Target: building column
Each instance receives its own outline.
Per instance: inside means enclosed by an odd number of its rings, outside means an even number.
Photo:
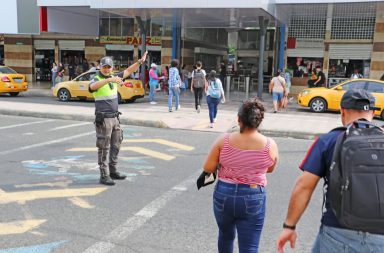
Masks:
[[[33,58],[33,41],[31,35],[4,35],[4,64],[9,67],[13,69],[17,72],[25,75],[28,82],[33,81],[33,69],[34,65]]]
[[[263,87],[264,79],[263,81],[264,63],[265,41],[266,30],[269,22],[269,20],[264,18],[263,16],[260,16],[259,19],[260,34],[259,41],[259,46],[260,44],[259,51],[259,57],[258,72],[259,70],[258,77],[258,98],[262,99]]]
[[[331,40],[332,21],[333,11],[333,4],[331,3],[327,5],[327,10],[326,29],[325,34],[324,53],[323,64],[322,68],[327,80],[329,68],[329,62],[330,58],[329,53],[329,42],[327,42]],[[328,83],[325,84],[328,86]]]
[[[380,79],[381,77],[384,73],[384,15],[383,17],[384,9],[384,3],[382,2],[377,2],[376,16],[375,27],[373,42],[373,50],[371,56],[371,66],[369,78],[376,79]]]

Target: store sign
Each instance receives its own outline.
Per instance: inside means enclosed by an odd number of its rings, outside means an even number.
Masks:
[[[301,39],[297,38],[295,48],[324,48],[324,40],[320,39]]]
[[[141,45],[142,41],[141,37],[125,36],[100,36],[100,44],[120,44],[137,45]],[[146,45],[151,46],[161,46],[161,37],[147,37],[146,40]]]

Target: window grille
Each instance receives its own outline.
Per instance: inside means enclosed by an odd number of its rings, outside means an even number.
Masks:
[[[288,36],[296,38],[321,39],[325,38],[326,25],[327,9],[327,4],[299,4],[291,6],[291,16],[289,21]]]
[[[332,39],[373,39],[375,23],[376,15],[376,3],[369,2],[367,3],[358,3],[338,4],[334,4],[332,21],[331,36]]]

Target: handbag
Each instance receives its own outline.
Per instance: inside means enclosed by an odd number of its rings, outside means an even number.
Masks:
[[[197,188],[198,190],[202,187],[204,187],[211,184],[215,182],[217,174],[217,172],[211,173],[210,173],[203,171],[198,178],[196,184],[197,184]]]

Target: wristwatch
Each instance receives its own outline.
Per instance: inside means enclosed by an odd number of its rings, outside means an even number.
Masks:
[[[291,225],[293,226],[289,225],[288,225],[284,222],[283,224],[283,228],[287,229],[294,230],[296,229],[296,225]]]

